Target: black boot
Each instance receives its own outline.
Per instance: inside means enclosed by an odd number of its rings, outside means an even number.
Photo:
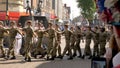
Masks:
[[[95,53],[94,55],[93,53],[93,57],[96,57]]]
[[[80,58],[84,59],[85,57],[85,55],[84,55]]]
[[[48,60],[54,60],[54,57],[53,57]]]
[[[49,57],[47,56],[46,60],[49,60]]]
[[[64,56],[60,55],[55,58],[58,58],[63,59],[63,57]]]
[[[73,57],[69,57],[71,58],[68,58],[68,60],[73,60]]]
[[[31,62],[31,58],[29,57],[27,62]]]
[[[37,59],[37,55],[34,55],[34,58]]]
[[[73,57],[77,56],[76,52],[75,54],[74,52]]]
[[[47,52],[44,52],[41,57],[42,58],[46,56]]]
[[[16,57],[14,56],[10,58],[11,60],[16,59]]]
[[[80,55],[76,57],[81,58],[83,57]]]
[[[69,53],[66,53],[67,56],[69,56]]]
[[[24,60],[27,61],[27,57],[25,57]]]
[[[88,59],[92,59],[92,55],[91,57],[90,55]]]

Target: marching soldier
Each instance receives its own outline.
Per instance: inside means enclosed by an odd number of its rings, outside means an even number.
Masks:
[[[67,50],[70,56],[68,59],[68,60],[72,60],[73,58],[71,50],[70,42],[70,38],[72,34],[72,32],[68,30],[68,25],[66,25],[64,26],[65,30],[61,33],[65,35],[65,39],[66,45],[63,52],[62,56],[60,57],[62,60],[63,56],[66,54]]]
[[[94,27],[94,31],[92,31],[93,35],[94,48],[93,53],[93,57],[98,56],[99,56],[99,46],[98,48],[99,42],[99,34],[98,27]]]
[[[6,57],[5,56],[5,53],[3,47],[3,42],[4,38],[3,40],[4,36],[4,33],[7,33],[6,29],[3,28],[3,23],[4,22],[0,21],[0,47],[2,55],[3,56],[0,56],[2,58]]]
[[[71,27],[70,29],[73,34],[71,36],[70,40],[71,52],[73,49],[73,54],[74,52],[73,57],[77,56],[76,55],[75,50],[75,32],[74,27]]]
[[[23,28],[23,32],[25,33],[25,46],[24,44],[25,50],[24,49],[25,53],[25,59],[23,60],[30,62],[31,62],[31,58],[30,51],[32,47],[32,39],[34,34],[33,30],[31,26],[32,23],[31,20],[28,20],[26,23],[27,27],[25,28]]]
[[[10,24],[11,28],[6,30],[10,31],[9,32],[9,49],[7,55],[7,60],[10,56],[11,53],[12,57],[9,59],[16,59],[14,52],[14,50],[15,38],[17,34],[18,33],[22,35],[20,31],[16,28],[15,27],[15,22],[14,21],[10,22]]]
[[[36,35],[37,33],[38,38],[37,45],[35,51],[35,58],[37,58],[37,53],[38,55],[40,51],[41,56],[42,54],[41,58],[44,57],[45,53],[45,50],[41,47],[43,35],[44,35],[45,31],[42,30],[40,26],[42,25],[39,23],[38,24],[38,28],[39,29],[35,30]]]
[[[47,47],[47,60],[51,59],[51,58],[49,58],[51,54],[53,47],[54,40],[55,36],[55,31],[52,27],[52,23],[49,23],[49,27],[45,32],[49,33],[48,34],[49,41],[48,39],[49,42],[47,43],[49,43]],[[52,56],[52,58],[53,59],[55,56]]]
[[[106,53],[106,49],[105,46],[108,38],[107,33],[105,30],[105,28],[101,28],[100,36],[99,37],[100,49],[100,56],[102,56]]]
[[[85,48],[84,53],[82,57],[84,60],[84,57],[89,55],[90,57],[87,59],[91,59],[92,57],[90,46],[92,37],[91,27],[88,26],[87,29],[85,36],[86,40]]]
[[[54,59],[57,55],[57,50],[58,52],[58,59],[61,55],[61,46],[60,48],[61,39],[60,30],[58,25],[56,23],[55,28],[55,44],[52,51],[52,56],[51,60],[55,60]]]
[[[80,43],[82,35],[81,30],[78,25],[77,27],[76,25],[75,36],[75,53],[72,55],[75,56],[78,50],[79,55],[78,58],[81,58],[81,52]]]

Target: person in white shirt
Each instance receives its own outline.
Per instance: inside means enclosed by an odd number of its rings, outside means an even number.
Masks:
[[[18,33],[17,33],[15,45],[15,54],[18,55],[19,55],[22,43],[22,36]]]
[[[16,38],[15,36],[16,39],[15,44],[15,48],[14,51],[15,49],[15,54],[18,55],[20,54],[20,50],[22,45],[22,38],[21,34],[17,33]],[[21,24],[19,22],[18,27],[20,30],[21,28]]]

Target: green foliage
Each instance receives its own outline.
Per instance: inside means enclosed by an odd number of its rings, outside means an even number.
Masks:
[[[83,17],[87,18],[88,20],[92,20],[94,18],[94,14],[96,10],[95,9],[95,4],[93,0],[77,0],[78,4],[78,6],[81,10],[81,15],[82,13]]]

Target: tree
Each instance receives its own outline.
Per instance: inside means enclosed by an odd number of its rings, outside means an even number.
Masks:
[[[89,21],[89,23],[92,19],[93,21],[95,11],[97,11],[95,9],[95,7],[96,9],[95,4],[93,0],[77,0],[78,4],[78,8],[80,8],[82,16],[85,18],[87,18]]]

